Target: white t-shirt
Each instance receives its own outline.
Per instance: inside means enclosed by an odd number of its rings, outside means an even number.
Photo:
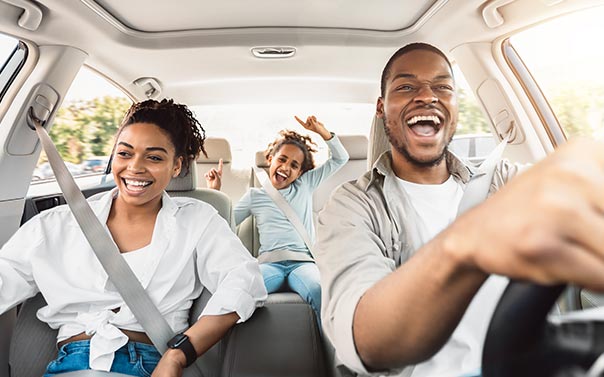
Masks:
[[[482,351],[484,340],[493,311],[509,279],[497,276],[491,276],[480,289],[471,302],[462,319],[449,340],[439,352],[426,362],[416,365],[411,376],[416,377],[455,377],[478,374],[480,370]],[[426,239],[432,239],[455,220],[463,194],[463,186],[450,176],[445,183],[434,185],[418,184],[405,181],[397,178],[397,181],[409,195],[413,207],[422,221]],[[444,290],[443,295],[448,294]]]
[[[460,202],[463,195],[463,187],[451,176],[443,184],[419,184],[410,182],[397,178],[397,181],[410,196],[412,205],[423,222],[426,229],[429,235],[428,239],[432,239],[455,220]]]

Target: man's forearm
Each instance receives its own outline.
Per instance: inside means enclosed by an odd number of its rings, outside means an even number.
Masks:
[[[485,280],[487,275],[478,270],[467,267],[458,259],[446,231],[419,250],[417,254],[393,273],[368,290],[358,303],[354,316],[353,331],[356,348],[365,365],[370,369],[379,370],[416,364],[433,356],[445,343],[459,322],[472,298]]]

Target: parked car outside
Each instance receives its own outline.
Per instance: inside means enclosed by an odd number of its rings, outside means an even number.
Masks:
[[[54,178],[54,173],[51,167],[49,161],[36,167],[33,173],[32,177],[32,181],[35,181]],[[64,162],[72,176],[78,176],[84,174],[83,168],[79,165],[68,162]]]
[[[95,156],[88,158],[81,163],[82,172],[87,173],[91,172],[94,173],[100,173],[104,172],[106,168],[109,161],[109,156]]]

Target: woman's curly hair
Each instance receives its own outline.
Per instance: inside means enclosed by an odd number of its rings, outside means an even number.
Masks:
[[[270,156],[274,156],[281,148],[282,146],[287,144],[296,146],[303,152],[304,160],[301,165],[301,169],[302,173],[314,169],[315,165],[313,154],[318,151],[314,148],[318,145],[313,142],[309,136],[305,136],[291,130],[283,130],[279,132],[281,136],[268,145],[265,154],[266,160]]]
[[[156,125],[167,133],[175,149],[175,157],[183,157],[182,163],[184,172],[188,174],[190,161],[197,158],[201,152],[207,157],[207,154],[204,148],[205,135],[205,131],[198,120],[194,116],[190,109],[185,104],[177,104],[171,99],[165,99],[158,101],[152,99],[133,104],[127,112],[119,128],[116,139],[127,126],[137,123],[148,123]]]

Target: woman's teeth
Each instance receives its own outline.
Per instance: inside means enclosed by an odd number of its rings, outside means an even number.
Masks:
[[[151,184],[153,182],[149,181],[144,181],[132,180],[124,179],[124,181],[128,187],[129,186],[140,188],[143,188]]]

